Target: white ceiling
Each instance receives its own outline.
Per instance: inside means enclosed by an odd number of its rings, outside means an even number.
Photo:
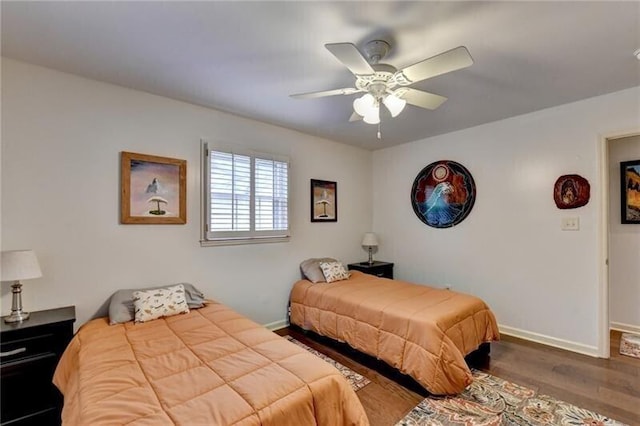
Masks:
[[[369,149],[390,146],[640,85],[640,62],[632,55],[640,46],[640,1],[573,2],[360,2],[22,2],[1,1],[2,56],[209,107]],[[450,98],[435,112],[408,105],[397,118],[383,117],[381,141],[376,139],[376,126],[361,122],[349,123],[354,95],[301,100],[289,98],[289,94],[354,86],[354,76],[324,48],[324,43],[351,42],[361,48],[367,41],[381,38],[391,42],[393,49],[384,61],[400,68],[464,44],[476,62],[470,67],[424,81],[411,86]]]

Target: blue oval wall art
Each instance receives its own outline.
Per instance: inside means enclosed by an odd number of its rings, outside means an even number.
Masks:
[[[475,183],[469,171],[463,166],[455,161],[441,160],[430,164],[421,170],[415,179],[411,191],[411,201],[414,212],[423,223],[436,228],[448,228],[456,225],[464,220],[470,213],[474,204],[476,195]]]

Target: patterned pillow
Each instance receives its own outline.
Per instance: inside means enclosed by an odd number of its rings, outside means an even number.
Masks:
[[[344,267],[341,262],[321,262],[320,267],[325,277],[327,283],[348,279],[350,275]]]
[[[323,273],[319,265],[323,262],[335,262],[338,260],[331,258],[312,258],[302,261],[300,267],[301,272],[304,278],[305,278],[313,283],[325,282],[325,278]]]
[[[132,321],[135,319],[135,310],[133,296],[134,291],[148,291],[158,289],[165,289],[173,285],[166,285],[159,287],[151,287],[131,289],[122,289],[117,291],[111,296],[108,309],[109,317],[111,325]],[[204,293],[198,289],[193,284],[187,283],[175,283],[174,285],[180,284],[184,285],[185,295],[186,302],[190,309],[202,308],[205,304],[205,300]]]
[[[135,322],[144,322],[163,317],[175,315],[189,312],[189,308],[186,301],[184,285],[180,284],[171,287],[141,291],[134,291],[133,295],[135,312]]]

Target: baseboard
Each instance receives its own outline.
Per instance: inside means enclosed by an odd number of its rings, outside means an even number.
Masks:
[[[268,324],[263,324],[265,325],[263,326],[272,331],[275,331],[289,326],[289,323],[287,319],[283,319],[283,320],[276,321]]]
[[[599,352],[597,347],[583,344],[540,334],[519,329],[503,325],[499,325],[499,331],[503,334],[527,340],[570,351],[594,357],[600,357]]]
[[[633,333],[640,334],[640,326],[621,323],[615,322],[610,322],[610,327],[611,329],[623,332],[628,332]]]

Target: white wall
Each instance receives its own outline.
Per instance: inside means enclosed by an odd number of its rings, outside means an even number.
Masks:
[[[632,136],[623,138],[608,140],[609,168],[609,192],[610,196],[609,215],[609,257],[610,319],[612,327],[626,331],[640,331],[640,224],[621,224],[620,181],[620,162],[625,161],[640,160],[640,136]]]
[[[365,254],[360,246],[362,235],[371,228],[371,152],[216,111],[116,86],[101,83],[3,58],[2,66],[2,250],[33,248],[39,257],[44,277],[24,282],[23,300],[26,311],[76,304],[78,325],[93,316],[116,289],[164,284],[185,281],[194,283],[210,297],[222,301],[262,324],[285,320],[289,289],[299,276],[298,265],[301,260],[315,256],[334,256],[348,262],[364,259]],[[291,161],[291,217],[292,237],[289,243],[200,248],[200,226],[200,138],[228,143],[239,143],[255,149],[287,155]],[[187,180],[188,223],[184,225],[119,225],[119,154],[121,150],[185,159],[188,163]],[[309,219],[309,178],[338,181],[339,219],[337,223],[311,223]],[[2,314],[10,312],[11,297],[8,283],[2,283]]]
[[[503,331],[591,354],[597,354],[598,337],[599,243],[598,232],[601,191],[599,187],[599,154],[603,136],[630,130],[640,130],[640,87],[619,92],[374,152],[373,159],[373,229],[382,236],[378,259],[396,262],[395,274],[397,278],[440,286],[450,284],[454,289],[475,294],[485,299],[494,311]],[[460,162],[473,174],[477,189],[477,200],[470,215],[457,226],[446,230],[427,227],[416,217],[410,204],[410,190],[417,173],[429,163],[444,159]],[[591,200],[586,206],[573,210],[558,210],[553,201],[553,185],[559,175],[578,173],[591,183]],[[581,229],[577,232],[561,231],[560,222],[564,216],[579,216]]]

